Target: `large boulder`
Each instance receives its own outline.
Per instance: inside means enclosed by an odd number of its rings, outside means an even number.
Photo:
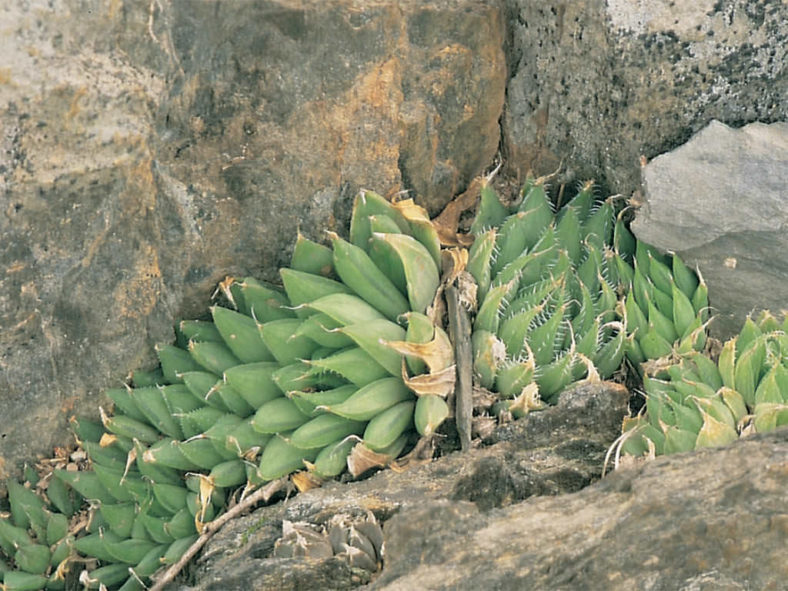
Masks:
[[[130,369],[155,363],[153,344],[171,340],[174,321],[204,313],[215,284],[229,274],[277,280],[276,268],[286,262],[298,226],[311,237],[321,240],[324,229],[344,230],[353,196],[361,186],[384,192],[405,189],[434,213],[488,165],[497,150],[506,76],[503,21],[497,5],[468,0],[301,3],[287,0],[244,2],[183,2],[138,0],[93,4],[72,0],[2,2],[0,40],[4,58],[0,73],[0,146],[0,409],[0,474],[66,440],[66,417],[75,412],[95,414],[104,388],[119,385]]]
[[[686,144],[649,162],[643,169],[644,201],[632,226],[637,237],[662,249],[678,252],[685,262],[698,267],[709,286],[711,304],[717,320],[711,325],[712,332],[723,339],[738,333],[747,314],[766,309],[776,313],[788,310],[788,194],[788,123],[763,124],[755,123],[736,130],[714,120]]]
[[[538,497],[495,511],[483,512],[474,504],[433,500],[401,512],[385,524],[386,567],[371,589],[387,591],[465,589],[670,589],[701,590],[782,589],[788,579],[788,563],[785,559],[785,541],[788,530],[785,491],[788,481],[788,429],[738,442],[722,449],[709,449],[686,455],[666,456],[631,469],[621,470],[580,492],[556,497]]]
[[[544,175],[564,165],[559,181],[595,179],[611,190],[628,196],[640,186],[638,162],[641,155],[651,158],[679,146],[713,119],[737,126],[754,121],[770,122],[788,120],[788,78],[785,71],[788,43],[788,3],[756,0],[701,0],[690,2],[623,0],[546,1],[506,0],[507,20],[511,27],[510,68],[505,112],[502,120],[503,142],[509,167],[524,176],[530,169]]]

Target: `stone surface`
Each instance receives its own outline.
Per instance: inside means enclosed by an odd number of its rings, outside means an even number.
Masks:
[[[430,500],[403,510],[385,524],[386,564],[380,577],[368,588],[378,590],[447,589],[682,589],[687,590],[784,589],[788,576],[788,563],[785,558],[788,517],[785,493],[788,482],[788,430],[736,442],[728,447],[660,458],[629,469],[621,469],[580,492],[553,497],[537,497],[485,513],[472,503]]]
[[[586,385],[563,395],[559,405],[497,429],[491,445],[462,454],[453,453],[400,474],[388,469],[360,482],[332,483],[268,506],[227,524],[209,543],[191,571],[192,586],[172,585],[181,591],[292,589],[302,588],[351,589],[368,582],[368,574],[349,568],[336,557],[320,560],[271,558],[275,542],[282,534],[282,519],[325,525],[336,513],[361,517],[371,510],[384,525],[384,567],[366,588],[392,590],[429,589],[783,589],[788,572],[784,554],[788,523],[784,492],[788,486],[788,429],[746,438],[725,447],[667,456],[622,467],[599,481],[605,450],[617,435],[627,400],[621,389]],[[574,471],[576,478],[566,479],[559,475]]]
[[[0,476],[66,439],[66,417],[75,412],[96,415],[104,388],[118,385],[131,369],[154,364],[153,343],[170,341],[175,320],[205,314],[216,282],[229,275],[277,279],[276,268],[287,262],[298,224],[308,236],[321,240],[324,228],[344,231],[353,197],[361,186],[384,192],[406,188],[434,213],[490,162],[497,149],[506,75],[502,16],[497,3],[474,0],[301,2],[294,0],[227,2],[33,0],[0,5],[0,129],[0,418]]]
[[[371,510],[381,522],[406,509],[416,509],[429,501],[451,513],[456,510],[477,513],[511,505],[535,495],[556,495],[578,491],[600,477],[607,449],[619,434],[629,396],[625,388],[614,384],[582,385],[562,394],[559,404],[498,428],[485,447],[479,447],[466,453],[450,453],[430,463],[413,467],[402,473],[387,469],[365,480],[347,483],[331,482],[228,523],[208,544],[192,571],[199,591],[330,589],[347,589],[355,587],[370,578],[361,571],[347,569],[336,556],[319,562],[271,557],[275,542],[282,534],[282,520],[303,521],[323,525],[338,513],[361,517]],[[421,529],[417,521],[409,527]]]
[[[539,175],[554,171],[563,161],[563,173],[558,180],[569,182],[591,178],[628,197],[639,185],[638,161],[641,155],[650,158],[679,146],[713,119],[737,126],[754,121],[770,122],[788,120],[788,77],[785,64],[788,45],[788,4],[779,0],[710,0],[675,2],[668,0],[597,0],[533,2],[529,0],[509,0],[505,2],[511,38],[508,52],[510,71],[502,128],[507,166],[523,175],[531,168]]]
[[[755,310],[770,309],[775,313],[788,309],[788,259],[784,256],[788,249],[788,123],[752,124],[735,130],[714,120],[686,144],[649,162],[643,171],[645,201],[632,226],[637,237],[662,249],[678,252],[686,263],[698,266],[709,287],[711,302],[717,318],[711,326],[712,332],[725,339],[738,333],[747,314]]]
[[[560,182],[592,177],[627,195],[639,185],[638,159],[671,151],[715,118],[731,125],[788,120],[786,61],[788,5],[778,0],[704,0],[694,3],[630,0],[441,0],[185,2],[169,0],[27,0],[0,3],[0,381],[0,478],[31,457],[66,441],[65,418],[73,412],[94,413],[105,387],[118,384],[129,370],[154,363],[152,344],[170,339],[174,320],[203,314],[215,284],[227,274],[276,279],[275,268],[285,262],[297,227],[318,240],[326,227],[344,231],[352,197],[361,185],[384,192],[407,188],[434,213],[490,162],[500,142],[510,171],[546,173],[565,163]],[[787,432],[735,442],[730,448],[672,456],[598,480],[606,449],[618,434],[627,399],[621,390],[583,390],[553,408],[498,430],[489,447],[447,456],[400,474],[386,470],[364,481],[326,486],[262,509],[223,528],[191,570],[200,589],[351,588],[367,580],[335,558],[315,563],[270,557],[284,519],[322,523],[336,513],[373,513],[387,522],[388,560],[374,588],[473,588],[669,588],[702,589],[776,588],[788,578],[784,566]]]

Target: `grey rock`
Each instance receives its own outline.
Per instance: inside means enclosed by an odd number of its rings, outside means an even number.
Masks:
[[[725,339],[739,332],[746,314],[768,308],[777,313],[788,308],[788,235],[788,123],[761,124],[756,122],[736,130],[714,120],[684,145],[649,162],[643,170],[644,202],[632,226],[637,237],[662,249],[677,252],[686,263],[699,268],[709,287],[710,302],[718,319],[710,326],[714,334]]]
[[[403,510],[385,523],[386,565],[380,577],[368,588],[378,590],[447,589],[628,589],[783,589],[788,579],[788,564],[785,560],[785,541],[788,530],[785,495],[788,478],[788,429],[739,441],[726,447],[666,457],[618,471],[580,492],[554,497],[536,497],[484,514],[473,504],[432,500]]]
[[[364,480],[344,483],[331,482],[227,523],[208,543],[192,572],[197,590],[348,589],[370,580],[370,574],[358,569],[349,570],[339,566],[336,557],[320,561],[272,558],[275,542],[282,537],[282,520],[305,522],[324,526],[336,515],[348,515],[363,519],[369,510],[382,522],[403,511],[430,505],[434,521],[458,515],[476,515],[513,504],[536,495],[558,495],[577,491],[600,478],[607,449],[619,434],[629,395],[624,387],[603,383],[579,386],[562,394],[557,406],[533,413],[498,429],[488,446],[478,447],[466,453],[449,453],[432,462],[412,466],[404,472],[384,470]],[[396,565],[406,549],[389,543],[390,533],[384,540],[384,565],[391,561]],[[427,531],[417,519],[398,526],[422,534]]]
[[[252,556],[245,556],[243,560],[211,573],[210,578],[195,586],[184,587],[171,584],[168,589],[183,591],[236,591],[315,590],[337,591],[353,589],[370,581],[370,575],[364,571],[359,572],[352,570],[347,561],[337,556],[321,560],[309,560],[293,558],[256,558]]]
[[[220,3],[137,0],[97,4],[73,0],[2,2],[0,89],[0,389],[0,479],[26,461],[67,442],[66,418],[76,412],[95,416],[105,388],[119,385],[130,370],[155,364],[153,344],[172,340],[175,321],[204,315],[216,283],[228,275],[277,280],[277,268],[287,262],[298,224],[311,239],[324,239],[324,229],[345,230],[353,197],[361,186],[383,192],[404,189],[434,213],[487,165],[497,151],[506,77],[503,22],[498,4],[468,0],[345,2],[299,2],[283,0]]]
[[[706,0],[686,2],[627,0],[597,0],[532,2],[528,0],[507,0],[505,4],[511,35],[509,51],[510,74],[502,129],[508,166],[523,176],[530,170],[542,175],[554,171],[563,161],[564,169],[557,182],[575,182],[593,178],[611,191],[628,196],[639,187],[638,161],[641,155],[651,158],[679,146],[713,119],[737,126],[754,121],[771,122],[788,120],[788,78],[785,67],[788,44],[788,4],[775,0]]]

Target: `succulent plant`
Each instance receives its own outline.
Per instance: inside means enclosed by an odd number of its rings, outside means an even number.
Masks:
[[[349,242],[331,233],[332,249],[298,236],[290,268],[281,269],[283,289],[251,279],[225,281],[221,286],[230,307],[212,306],[210,321],[183,321],[178,327],[176,344],[157,346],[160,370],[134,373],[132,385],[107,391],[115,407],[112,413],[101,412],[101,423],[81,418],[73,420],[74,431],[91,461],[83,470],[54,469],[44,498],[18,483],[9,483],[10,516],[0,519],[0,546],[9,561],[1,563],[6,589],[63,589],[66,571],[77,554],[99,561],[100,567],[83,571],[79,579],[88,587],[139,589],[160,566],[175,562],[195,540],[205,524],[223,512],[228,488],[257,485],[303,469],[310,481],[333,477],[348,468],[356,475],[374,466],[384,466],[400,455],[414,431],[429,436],[450,414],[444,398],[453,388],[454,358],[447,334],[429,316],[439,285],[440,243],[425,211],[408,200],[393,205],[375,193],[364,191],[355,200]],[[83,498],[90,503],[88,535],[75,535],[67,524]]]
[[[71,420],[81,457],[63,458],[42,475],[26,470],[26,483],[8,482],[9,513],[0,515],[0,571],[4,589],[65,589],[67,572],[82,564],[79,580],[88,588],[143,589],[160,566],[177,562],[208,524],[226,510],[228,495],[241,486],[246,491],[293,473],[292,480],[301,490],[348,470],[354,476],[396,460],[418,437],[427,442],[452,413],[446,399],[455,391],[455,348],[442,326],[441,293],[450,280],[440,274],[445,253],[456,262],[451,281],[465,271],[473,278],[463,284],[463,301],[473,314],[472,361],[475,385],[490,391],[494,410],[518,417],[553,401],[571,382],[610,378],[627,358],[643,377],[648,412],[626,422],[619,448],[627,454],[664,453],[731,440],[748,424],[760,431],[788,422],[786,327],[767,314],[746,324],[741,335],[724,346],[717,365],[705,356],[708,295],[704,281],[681,262],[635,240],[615,207],[615,199],[597,200],[590,182],[555,213],[542,179],[529,179],[515,205],[502,204],[489,182],[482,182],[480,206],[470,231],[476,239],[468,251],[442,251],[438,226],[411,199],[392,203],[370,191],[361,191],[354,204],[348,240],[329,233],[331,248],[298,235],[289,268],[280,269],[282,288],[250,278],[220,284],[226,305],[213,305],[210,320],[185,320],[177,326],[175,344],[158,346],[159,369],[134,372],[130,385],[106,391],[114,409],[100,412],[101,423],[80,417]],[[382,559],[377,525],[333,524],[327,535],[306,525],[288,524],[276,552],[282,555],[345,553],[352,564],[375,570]]]
[[[320,526],[307,522],[292,522],[284,520],[282,525],[283,535],[275,543],[273,556],[286,558],[295,557],[324,558],[336,556],[344,560],[352,567],[375,573],[380,569],[383,557],[383,531],[373,514],[369,513],[364,519],[355,519],[345,514],[335,514],[325,526]]]
[[[627,332],[632,336],[627,351],[627,356],[636,368],[649,361],[659,360],[674,354],[684,354],[690,351],[703,351],[706,344],[706,328],[709,320],[708,289],[702,277],[691,270],[675,255],[663,255],[642,241],[636,241],[633,256],[634,269],[626,261],[622,271],[631,278],[631,284],[623,300],[623,313],[626,320]],[[652,364],[646,364],[644,368],[647,372]]]
[[[618,443],[618,452],[636,456],[666,454],[726,444],[750,432],[766,432],[788,423],[788,317],[781,324],[770,314],[764,311],[755,322],[748,317],[740,333],[723,345],[716,362],[697,351],[684,352],[675,363],[662,367],[654,376],[644,375],[646,405],[643,414],[625,421],[624,432]]]
[[[589,379],[608,378],[620,367],[627,348],[628,334],[617,304],[627,278],[620,276],[619,267],[624,264],[614,246],[626,229],[616,219],[613,199],[596,202],[592,183],[586,183],[566,205],[554,213],[541,178],[527,182],[520,202],[511,207],[503,205],[489,184],[482,187],[480,210],[471,228],[477,237],[469,253],[468,270],[476,280],[480,302],[473,326],[474,371],[479,385],[506,399],[495,410],[507,409],[517,416],[540,406],[539,401],[552,402],[566,386],[585,377]]]

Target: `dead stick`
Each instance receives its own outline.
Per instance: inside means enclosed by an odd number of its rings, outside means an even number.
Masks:
[[[204,545],[225,523],[250,509],[260,501],[267,502],[274,494],[285,486],[288,478],[283,478],[271,482],[264,487],[259,489],[222,515],[206,524],[201,534],[178,561],[169,567],[155,582],[149,591],[160,591],[171,582],[191,559]]]
[[[467,312],[460,303],[459,290],[453,285],[446,287],[446,297],[448,308],[450,338],[455,346],[455,360],[458,376],[455,394],[455,420],[460,439],[461,449],[465,451],[469,450],[471,445],[472,415],[473,410],[472,389],[472,358],[470,334],[470,325]]]

